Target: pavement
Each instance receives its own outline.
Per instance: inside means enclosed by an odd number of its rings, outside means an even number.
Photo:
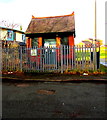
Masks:
[[[19,81],[34,82],[32,81],[39,82],[76,82],[91,81],[100,81],[107,82],[107,74],[94,74],[92,75],[84,73],[85,74],[68,74],[52,73],[21,73],[17,72],[19,73],[7,72],[9,73],[3,73],[1,77],[2,81],[4,82],[8,80],[13,82],[15,81]]]

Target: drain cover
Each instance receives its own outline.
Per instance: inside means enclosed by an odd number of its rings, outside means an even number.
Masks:
[[[41,94],[52,95],[50,94],[55,94],[55,90],[38,90],[37,93]]]
[[[17,87],[28,87],[30,85],[28,84],[20,83],[22,84],[16,84]]]

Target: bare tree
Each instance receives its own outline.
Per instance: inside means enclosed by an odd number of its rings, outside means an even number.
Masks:
[[[8,28],[14,29],[20,26],[22,25],[20,25],[16,23],[17,24],[13,23],[8,22],[10,21],[2,20],[0,23],[0,25]]]

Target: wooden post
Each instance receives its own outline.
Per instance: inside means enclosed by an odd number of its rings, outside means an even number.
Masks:
[[[32,39],[30,37],[30,44],[29,46],[31,49],[32,45]]]
[[[42,47],[42,37],[38,37],[38,46],[39,48]]]
[[[27,38],[26,43],[27,48],[31,48],[32,46],[32,39],[31,38]]]
[[[38,49],[38,59],[37,59],[39,66],[40,64],[40,69],[42,69],[42,61],[41,57],[42,55],[42,51],[41,50],[43,49]],[[42,47],[42,37],[38,37],[38,48]]]
[[[60,37],[56,37],[56,47],[59,47],[61,43],[60,39],[62,39]]]
[[[26,46],[28,49],[28,37],[26,37]]]
[[[60,40],[61,38],[57,36],[56,39],[56,46],[58,49],[56,51],[56,57],[59,64],[61,59],[60,56],[60,49],[59,49],[61,44]]]
[[[69,46],[74,46],[74,36],[72,35],[71,34],[68,38]]]
[[[74,37],[75,36],[71,35],[68,37],[68,41],[70,48],[70,54],[69,52],[70,56],[69,54],[70,59],[73,59],[74,57],[74,49],[73,51],[74,45]]]

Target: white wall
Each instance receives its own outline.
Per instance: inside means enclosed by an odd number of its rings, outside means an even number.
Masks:
[[[16,41],[20,42],[24,42],[22,40],[22,33],[20,33],[16,32]]]
[[[1,29],[0,33],[1,31],[0,38],[2,40],[7,40],[7,30],[3,29]]]

